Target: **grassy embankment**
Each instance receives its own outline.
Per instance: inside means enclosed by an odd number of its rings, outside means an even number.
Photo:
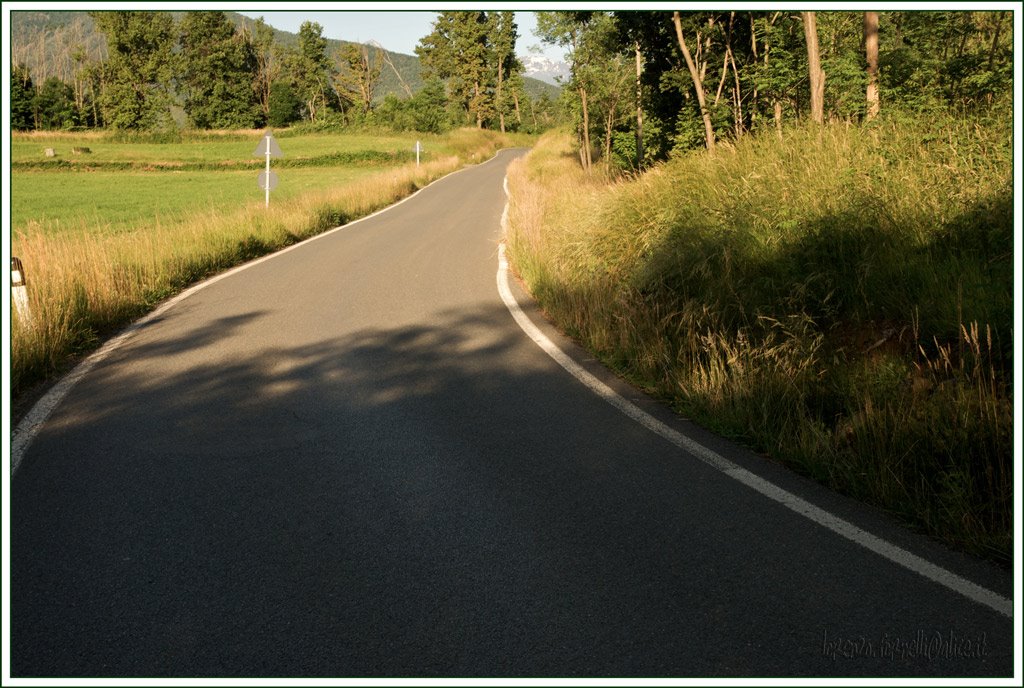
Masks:
[[[145,137],[119,137],[111,133],[14,135],[12,143],[12,254],[24,261],[33,323],[14,318],[11,342],[11,381],[14,398],[31,386],[62,371],[74,357],[95,347],[104,337],[151,309],[157,302],[210,275],[378,210],[465,164],[485,160],[498,149],[517,143],[492,131],[462,130],[446,135],[385,136],[275,133],[285,156],[271,163],[281,179],[267,210],[255,179],[265,162],[252,156],[262,132],[194,133],[180,141],[157,143]],[[418,168],[412,148],[419,137],[426,151]],[[57,159],[43,157],[44,147],[57,149]],[[72,154],[72,147],[89,147],[90,153]]]
[[[1004,562],[1012,556],[1013,410],[1012,406],[1013,244],[1012,142],[1009,126],[952,125],[942,130],[881,124],[872,128],[789,129],[781,141],[772,134],[676,159],[632,180],[612,181],[582,174],[566,136],[548,136],[510,170],[510,255],[519,273],[553,319],[612,367],[702,424],[741,441],[840,491],[880,507],[956,547]]]

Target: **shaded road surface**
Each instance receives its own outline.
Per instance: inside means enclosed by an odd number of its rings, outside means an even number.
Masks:
[[[27,452],[11,486],[11,665],[14,676],[570,676],[1011,675],[1013,621],[843,540],[690,457],[601,401],[540,351],[514,323],[494,287],[505,169],[516,153],[508,153],[440,181],[401,205],[218,281],[167,310],[91,371],[58,406]],[[819,504],[1008,597],[1010,575],[922,541],[863,509],[694,429],[715,450]]]

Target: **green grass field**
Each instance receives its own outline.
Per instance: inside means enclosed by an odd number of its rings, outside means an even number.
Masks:
[[[256,131],[204,137],[179,143],[139,143],[108,140],[92,134],[14,135],[11,148],[12,164],[11,228],[14,235],[38,229],[50,232],[122,232],[143,229],[154,222],[172,223],[209,210],[225,211],[264,201],[255,178],[265,162],[252,155],[263,133]],[[271,203],[284,203],[310,192],[347,184],[390,167],[397,167],[414,159],[415,139],[423,139],[423,163],[458,152],[450,139],[433,135],[386,136],[354,135],[312,135],[290,136],[284,131],[276,136],[286,156],[271,161],[281,184],[272,192]],[[44,149],[54,148],[58,157],[45,158]],[[73,154],[72,148],[88,147],[90,153]]]
[[[64,172],[31,170],[17,173],[11,180],[11,227],[15,235],[38,228],[48,232],[119,232],[144,231],[155,222],[167,224],[182,221],[198,212],[225,211],[264,201],[264,194],[257,186],[257,172],[253,170],[199,171],[126,171]],[[271,194],[271,204],[286,203],[308,192],[346,184],[379,172],[381,167],[360,166],[356,167],[303,168],[275,170],[279,177],[279,185]]]
[[[114,135],[101,133],[63,133],[57,132],[13,133],[11,145],[11,164],[45,162],[44,149],[54,147],[58,159],[84,163],[109,161],[154,163],[166,161],[220,163],[235,161],[259,160],[252,155],[263,133],[259,130],[219,133],[186,134],[181,142],[161,143],[125,141]],[[402,152],[413,153],[416,139],[420,140],[429,155],[452,155],[458,147],[448,135],[410,133],[401,137],[391,134],[294,134],[286,130],[274,133],[281,146],[286,160],[297,158],[311,158],[355,151]],[[91,153],[75,155],[71,152],[74,147],[88,147]]]

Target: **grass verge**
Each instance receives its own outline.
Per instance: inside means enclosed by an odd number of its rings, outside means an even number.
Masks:
[[[1013,239],[1012,146],[1008,129],[953,123],[941,129],[880,124],[871,128],[792,129],[782,137],[748,138],[713,155],[698,153],[671,161],[637,178],[614,180],[581,172],[567,136],[550,135],[510,169],[510,257],[532,292],[555,321],[616,370],[702,424],[741,441],[842,492],[885,509],[910,524],[958,548],[1005,563],[1012,555],[1013,416],[1012,377]]]

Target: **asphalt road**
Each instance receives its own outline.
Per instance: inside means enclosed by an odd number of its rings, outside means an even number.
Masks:
[[[495,282],[505,167],[517,153],[507,150],[488,162],[445,178],[398,206],[224,278],[168,308],[84,376],[42,426],[11,482],[10,658],[13,676],[531,677],[876,676],[1010,676],[1013,672],[1013,620],[860,547],[715,470],[623,415],[562,369],[523,333],[498,295]],[[944,549],[667,413],[602,370],[546,324],[517,286],[513,288],[533,322],[588,369],[659,418],[752,472],[855,524],[1003,596],[1012,596],[1010,573]]]

